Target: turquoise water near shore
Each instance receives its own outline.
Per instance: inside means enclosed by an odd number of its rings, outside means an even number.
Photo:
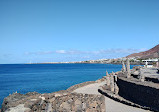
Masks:
[[[9,95],[17,91],[19,93],[25,94],[25,93],[29,92],[33,92],[35,91],[41,93],[49,93],[61,90],[64,90],[73,85],[87,81],[93,81],[103,77],[105,75],[106,69],[109,73],[113,71],[115,72],[121,70],[122,66],[123,65],[103,64],[0,64],[0,106],[1,106],[3,99]],[[133,67],[132,65],[131,68]]]

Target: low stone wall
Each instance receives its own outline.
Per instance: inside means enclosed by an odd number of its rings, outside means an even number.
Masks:
[[[140,105],[143,106],[149,107],[152,110],[158,112],[159,110],[159,89],[158,85],[154,86],[156,84],[152,84],[151,82],[148,83],[144,82],[142,83],[138,81],[134,81],[130,79],[127,79],[123,77],[118,77],[117,86],[118,84],[119,90],[119,95],[124,98],[135,103]]]
[[[105,112],[105,97],[101,95],[85,94],[77,93],[73,93],[71,92],[80,87],[82,87],[89,84],[96,83],[101,80],[101,79],[97,81],[92,81],[86,82],[79,84],[75,85],[71,87],[66,90],[58,91],[59,92],[41,94],[34,92],[29,93],[25,94],[15,93],[5,98],[3,102],[1,111],[4,112],[20,111],[31,112],[68,112],[72,111],[77,112],[77,111],[90,112]]]
[[[68,112],[72,111],[76,112],[80,111],[89,112],[105,112],[105,103],[104,96],[98,95],[92,95],[84,94],[70,93],[72,94],[62,96],[60,97],[56,97],[54,101],[55,102],[52,102],[53,109],[56,111],[62,111],[60,112],[64,111]]]
[[[55,92],[57,93],[43,94],[42,95],[33,93],[33,96],[28,96],[26,93],[25,95],[17,93],[14,94],[9,96],[4,100],[2,108],[2,112],[10,112],[10,110],[15,111],[21,111],[23,110],[29,112],[55,112],[53,111],[60,112],[68,112],[72,111],[76,112],[78,111],[91,112],[105,112],[105,100],[104,96],[100,95],[90,95],[86,94],[68,93],[62,93]]]
[[[39,99],[40,94],[35,92],[31,92],[31,93],[24,94],[16,93],[12,93],[14,94],[7,96],[9,97],[4,98],[4,100],[2,104],[2,108],[1,111],[4,112],[10,108],[16,107],[20,104],[23,104],[31,99]]]
[[[146,77],[145,78],[146,81],[150,81],[155,83],[159,83],[159,78]]]
[[[145,81],[154,82],[155,83],[159,83],[159,78],[158,78],[151,76],[148,77],[147,75],[145,78]],[[132,77],[138,79],[139,79],[139,75],[131,74]]]

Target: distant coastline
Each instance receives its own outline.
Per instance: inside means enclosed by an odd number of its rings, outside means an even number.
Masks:
[[[92,60],[81,61],[71,62],[48,62],[34,63],[25,63],[28,64],[122,64],[122,60],[125,60],[125,58],[118,58],[116,59],[106,59]],[[134,59],[130,59],[130,64],[133,65],[144,65],[144,63],[142,61]]]

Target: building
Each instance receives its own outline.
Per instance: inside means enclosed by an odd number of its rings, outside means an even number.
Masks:
[[[145,61],[145,63],[144,67],[149,68],[150,68],[154,67],[152,63],[155,62],[157,67],[159,66],[158,63],[159,60],[156,58],[157,59],[152,59],[142,60],[144,63]]]

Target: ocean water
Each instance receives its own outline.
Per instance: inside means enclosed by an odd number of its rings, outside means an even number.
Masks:
[[[49,93],[61,90],[64,90],[68,88],[73,85],[87,81],[93,81],[103,77],[105,75],[106,69],[109,73],[113,71],[115,72],[121,70],[122,66],[123,65],[103,64],[0,64],[0,106],[1,106],[3,99],[8,96],[8,95],[13,93],[16,92],[24,94],[28,92],[33,92],[35,91],[41,93]],[[133,67],[132,65],[131,68]]]

